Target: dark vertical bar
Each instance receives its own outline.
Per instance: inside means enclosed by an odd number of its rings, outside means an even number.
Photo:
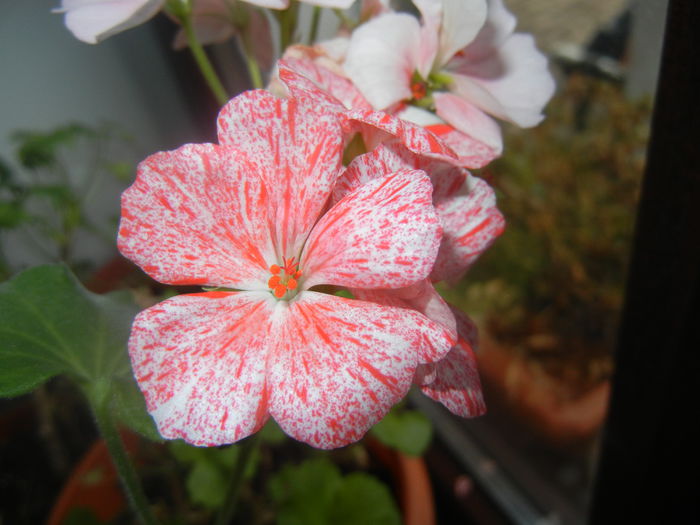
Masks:
[[[700,0],[670,0],[663,56],[646,168],[627,289],[626,303],[620,326],[612,400],[602,444],[601,455],[590,515],[590,523],[700,523],[700,434],[700,228]]]

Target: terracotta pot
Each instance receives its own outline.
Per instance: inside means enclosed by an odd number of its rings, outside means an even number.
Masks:
[[[119,479],[106,446],[102,439],[98,439],[86,453],[74,469],[56,501],[47,521],[47,525],[60,525],[74,509],[83,508],[91,510],[100,521],[109,522],[118,516],[126,507],[126,502]],[[139,437],[129,432],[124,432],[122,436],[127,451],[132,452],[137,448]]]
[[[551,376],[522,357],[500,345],[488,337],[484,337],[480,344],[479,363],[480,374],[486,391],[513,413],[520,420],[534,431],[553,445],[566,447],[587,442],[596,436],[605,420],[610,392],[610,381],[603,381],[592,386],[584,392],[573,392],[562,379]]]

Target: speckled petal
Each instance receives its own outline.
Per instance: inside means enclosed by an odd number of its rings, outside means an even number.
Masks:
[[[306,278],[302,285],[306,289],[318,284],[328,284],[365,288],[392,288],[408,286],[427,277],[432,268],[441,237],[440,227],[432,202],[432,184],[423,172],[403,170],[374,180],[345,196],[323,216],[310,235],[301,263]]]
[[[214,145],[187,145],[173,151],[158,153],[149,157],[139,165],[136,182],[122,194],[122,216],[119,229],[118,246],[122,253],[139,265],[156,280],[170,284],[198,284],[245,289],[259,289],[267,278],[265,272],[276,259],[270,233],[271,228],[269,194],[259,178],[255,177],[255,166],[234,150]]]
[[[408,287],[389,290],[375,290],[351,289],[353,296],[357,299],[384,305],[416,310],[435,322],[440,324],[457,340],[457,334],[455,317],[450,307],[442,298],[435,289],[428,278]],[[420,355],[421,362],[434,362],[436,358],[433,348],[426,348],[427,352]]]
[[[259,292],[224,293],[208,293],[177,296],[141,312],[135,319],[129,343],[129,350],[135,377],[145,396],[148,410],[156,422],[160,433],[167,439],[181,438],[197,446],[211,446],[235,442],[259,430],[268,418],[265,372],[271,316],[276,303],[269,293]]]
[[[505,229],[505,219],[496,206],[496,198],[493,190],[484,180],[469,175],[458,192],[440,199],[435,204],[443,229],[443,238],[431,277],[433,281],[445,280],[451,282],[457,282],[475,261],[496,239]]]
[[[394,404],[404,397],[411,384],[418,361],[417,349],[430,345],[434,347],[436,355],[444,355],[454,340],[441,326],[415,311],[384,306],[306,291],[289,304],[284,323],[272,328],[280,336],[269,363],[268,381],[270,393],[269,411],[284,431],[294,438],[324,449],[340,447],[360,439],[370,427],[382,418]]]
[[[303,98],[313,103],[324,103],[330,105],[329,109],[340,113],[347,109],[357,108],[364,109],[371,109],[370,105],[360,92],[350,80],[335,73],[329,69],[308,59],[287,57],[278,61],[279,73],[280,78],[285,84],[294,98]]]
[[[453,308],[457,321],[458,331],[460,335],[459,341],[441,361],[419,366],[416,375],[416,382],[421,385],[421,389],[425,395],[441,403],[454,414],[463,417],[474,417],[484,414],[486,410],[477,368],[476,358],[473,350],[476,346],[477,329],[473,322],[465,315]]]
[[[337,116],[322,105],[316,108],[301,106],[293,99],[280,99],[265,91],[248,91],[231,100],[221,111],[218,121],[218,133],[221,144],[234,149],[250,168],[250,174],[264,181],[274,207],[269,210],[273,230],[272,234],[279,257],[298,256],[306,237],[322,211],[341,168],[342,158],[343,136]]]

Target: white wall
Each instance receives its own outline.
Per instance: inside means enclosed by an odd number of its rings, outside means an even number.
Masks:
[[[9,134],[19,129],[48,130],[72,121],[91,124],[107,121],[115,123],[136,139],[136,147],[131,158],[117,159],[137,162],[154,151],[174,148],[193,137],[195,132],[173,74],[163,59],[163,53],[149,24],[123,33],[95,46],[77,41],[64,26],[62,15],[50,13],[60,0],[4,0],[0,22],[0,155],[6,160],[13,160]],[[121,188],[113,182],[90,192],[88,205],[99,222],[118,215],[119,192]],[[35,251],[24,246],[21,237],[14,235],[4,239],[7,256],[18,267],[38,262]],[[116,249],[88,238],[81,242],[80,251],[98,261],[109,257]]]

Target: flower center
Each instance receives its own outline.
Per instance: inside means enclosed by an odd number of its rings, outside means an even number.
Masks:
[[[298,268],[298,264],[293,256],[289,259],[283,256],[283,265],[281,266],[274,264],[270,266],[269,271],[272,274],[268,281],[268,286],[275,297],[279,299],[283,298],[287,292],[295,290],[298,286],[298,280],[303,273]]]

